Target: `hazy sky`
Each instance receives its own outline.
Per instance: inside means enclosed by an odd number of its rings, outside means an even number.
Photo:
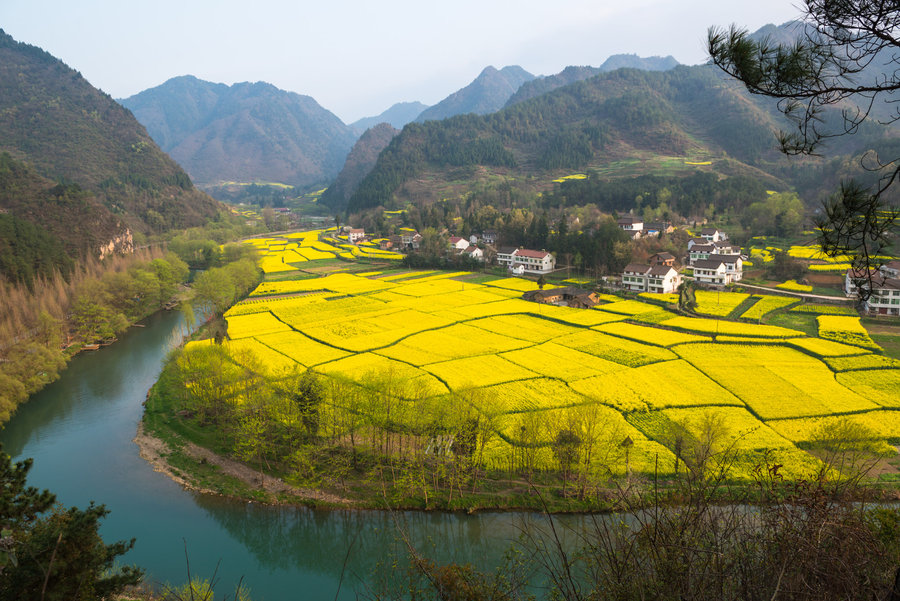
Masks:
[[[416,100],[432,105],[473,80],[485,66],[519,65],[535,75],[557,73],[569,64],[598,66],[612,54],[671,55],[685,65],[703,62],[707,26],[736,23],[754,30],[767,23],[781,24],[800,15],[793,0],[465,0],[436,3],[406,0],[326,0],[315,4],[305,0],[159,0],[139,2],[123,0],[0,0],[0,27],[17,40],[39,46],[82,73],[95,86],[119,99],[158,85],[175,76],[189,74],[214,82],[266,81],[283,89],[310,96],[346,122],[380,113],[395,102]]]

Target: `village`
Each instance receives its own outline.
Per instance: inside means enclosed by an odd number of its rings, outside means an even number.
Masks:
[[[624,293],[677,294],[686,281],[701,289],[724,290],[744,280],[744,265],[752,265],[747,251],[730,240],[726,232],[716,226],[701,226],[698,235],[691,235],[680,257],[665,251],[657,252],[640,262],[630,262],[617,274],[604,275],[598,282],[603,288]],[[591,291],[572,286],[543,291],[544,276],[568,276],[571,268],[558,266],[557,257],[546,250],[502,245],[497,231],[487,230],[480,234],[467,237],[446,236],[445,256],[464,258],[473,264],[502,270],[510,276],[532,278],[539,281],[542,289],[528,294],[527,299],[537,302],[570,306],[593,306]],[[774,293],[842,304],[853,304],[859,297],[859,286],[872,290],[860,306],[860,311],[873,315],[900,316],[900,260],[892,259],[868,273],[851,269],[845,271],[840,289],[828,294],[813,294],[801,285],[779,289],[759,287]],[[413,228],[399,228],[399,234],[381,238],[368,235],[364,229],[345,226],[339,231],[352,244],[374,244],[382,251],[414,253],[420,250],[423,236]],[[645,222],[632,214],[617,218],[616,224],[632,241],[672,234],[677,229],[667,222]]]

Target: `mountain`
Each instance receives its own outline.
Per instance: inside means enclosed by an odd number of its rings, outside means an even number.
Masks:
[[[8,226],[43,247],[48,235],[57,241],[72,258],[88,253],[98,255],[132,247],[134,233],[158,232],[171,228],[200,225],[217,214],[221,206],[194,187],[188,175],[156,145],[130,112],[87,82],[80,74],[39,48],[18,42],[0,29],[0,213],[6,216]],[[25,221],[39,229],[26,234]]]
[[[349,200],[358,187],[360,183],[372,169],[376,163],[380,153],[391,141],[400,132],[387,123],[381,123],[364,132],[348,155],[344,166],[336,179],[321,196],[319,202],[327,206],[333,211],[343,211],[346,207]]]
[[[525,83],[507,100],[506,107],[525,100],[536,97],[569,84],[587,79],[601,73],[615,70],[619,68],[630,68],[651,71],[665,71],[678,66],[678,62],[671,56],[643,58],[633,54],[620,54],[609,57],[599,68],[587,66],[568,66],[560,73],[550,76],[540,77]]]
[[[373,207],[402,208],[405,203],[460,196],[489,185],[501,186],[507,199],[516,185],[537,193],[536,182],[549,182],[560,175],[597,169],[608,179],[633,177],[664,170],[673,175],[686,175],[701,171],[724,177],[743,174],[759,180],[772,189],[787,189],[785,160],[775,148],[774,133],[781,123],[772,103],[751,96],[711,66],[680,67],[665,71],[644,71],[621,69],[578,81],[486,116],[462,115],[445,120],[408,125],[380,154],[377,164],[348,202],[349,213]]]
[[[670,55],[665,57],[656,56],[650,57],[640,57],[635,54],[618,54],[610,56],[601,66],[599,71],[604,72],[612,71],[621,68],[629,68],[650,71],[667,71],[679,65],[678,61]]]
[[[332,113],[323,108],[311,97],[281,90],[267,83],[239,83],[231,86],[203,81],[191,76],[172,78],[161,85],[120,101],[147,129],[150,134],[203,187],[230,181],[247,182],[275,182],[304,187],[328,182],[336,176],[357,137],[353,130]]]
[[[416,122],[445,119],[457,115],[472,113],[482,115],[494,112],[503,107],[507,101],[523,83],[533,80],[536,77],[518,66],[507,66],[500,70],[490,66],[484,69],[474,81],[423,112],[416,118]]]
[[[363,118],[352,123],[351,126],[356,131],[363,132],[372,127],[381,123],[387,123],[394,128],[401,129],[406,124],[415,120],[428,106],[420,102],[401,102],[395,104],[378,116]]]

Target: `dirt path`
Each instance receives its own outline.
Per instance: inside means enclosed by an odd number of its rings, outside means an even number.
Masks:
[[[286,494],[294,497],[299,501],[313,501],[333,505],[350,506],[354,503],[346,498],[316,490],[294,487],[277,478],[270,476],[239,462],[222,457],[187,441],[181,450],[184,454],[198,461],[204,461],[219,468],[222,473],[239,480],[254,489],[261,490],[266,493],[271,503],[278,504],[277,494]],[[167,443],[145,432],[141,423],[133,440],[138,445],[140,456],[148,462],[156,472],[163,473],[186,489],[205,494],[221,495],[221,493],[198,485],[180,472],[176,473],[165,457],[172,451]]]

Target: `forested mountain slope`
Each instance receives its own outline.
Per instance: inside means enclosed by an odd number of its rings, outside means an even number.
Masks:
[[[58,241],[69,257],[129,249],[135,232],[152,232],[197,225],[216,215],[221,206],[194,187],[188,175],[155,144],[131,113],[84,79],[80,74],[41,49],[15,40],[0,30],[0,209],[7,217],[7,228],[16,233],[16,248],[28,257],[32,243],[44,248],[49,238]],[[41,272],[46,266],[32,264],[43,254],[37,252],[31,266]],[[21,221],[31,223],[37,230],[22,226]]]

